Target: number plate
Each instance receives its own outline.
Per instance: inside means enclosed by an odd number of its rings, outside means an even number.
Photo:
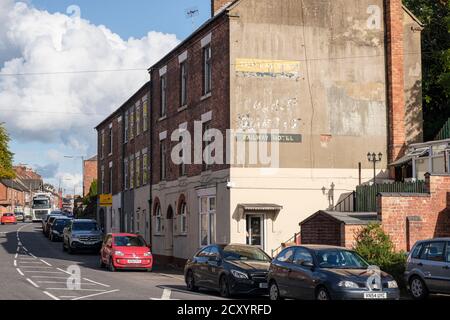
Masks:
[[[387,299],[387,293],[385,292],[372,292],[368,293],[364,293],[364,299]]]
[[[260,283],[259,286],[261,289],[267,289],[268,287],[268,283]]]
[[[131,264],[139,264],[143,261],[139,260],[133,259],[135,260],[128,260],[127,262]]]

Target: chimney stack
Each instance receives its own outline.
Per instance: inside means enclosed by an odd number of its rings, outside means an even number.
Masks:
[[[211,16],[213,17],[224,8],[233,2],[234,1],[226,0],[211,0]]]
[[[401,157],[404,153],[406,145],[405,118],[404,70],[404,53],[403,30],[403,13],[402,0],[385,0],[386,39],[387,86],[388,109],[389,121],[388,127],[389,131],[388,156],[388,162],[390,163]],[[395,173],[391,172],[391,175]]]

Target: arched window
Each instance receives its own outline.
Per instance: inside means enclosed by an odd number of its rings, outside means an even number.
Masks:
[[[183,233],[187,233],[187,207],[186,202],[183,202],[180,207],[179,215],[180,225],[180,232]]]
[[[161,207],[159,203],[156,204],[155,213],[155,229],[157,233],[160,233],[162,230],[162,220],[161,211]]]

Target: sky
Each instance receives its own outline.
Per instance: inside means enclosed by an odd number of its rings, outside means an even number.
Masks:
[[[11,148],[15,155],[14,164],[25,164],[37,170],[47,182],[64,189],[68,193],[81,192],[82,167],[80,158],[71,159],[64,156],[77,156],[92,157],[96,152],[96,134],[94,127],[121,104],[149,79],[146,69],[154,63],[210,17],[210,0],[130,0],[126,1],[110,0],[0,0],[0,122],[4,122],[12,138]],[[186,10],[198,10],[199,14],[192,19],[186,16]]]

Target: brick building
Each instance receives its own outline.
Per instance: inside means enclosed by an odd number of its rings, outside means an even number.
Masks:
[[[25,186],[20,180],[14,179],[2,179],[0,182],[0,214],[7,213],[11,213],[17,211],[23,212],[25,205],[26,195],[28,191]]]
[[[118,232],[116,231],[139,232],[149,240],[149,224],[148,220],[150,188],[149,158],[150,144],[150,123],[149,104],[150,82],[144,85],[110,116],[97,126],[98,138],[98,194],[113,194],[113,204],[111,208],[99,207],[98,218],[107,231]]]
[[[98,178],[98,169],[97,156],[94,156],[86,160],[83,160],[83,197],[87,196],[89,193],[92,182]]]
[[[205,244],[236,242],[257,245],[270,252],[298,230],[298,223],[317,211],[330,209],[342,194],[354,189],[361,179],[363,183],[373,180],[373,169],[366,157],[368,151],[385,154],[376,172],[378,180],[395,176],[388,169],[388,164],[398,159],[407,145],[422,140],[421,93],[420,22],[397,0],[340,0],[326,1],[304,0],[249,0],[227,1],[212,0],[212,18],[150,68],[150,132],[148,141],[125,143],[123,154],[124,169],[120,172],[125,176],[136,176],[136,160],[145,144],[151,154],[151,190],[139,194],[134,186],[124,185],[121,205],[112,207],[123,211],[121,230],[145,231],[159,260],[166,258],[181,262]],[[217,142],[210,129],[216,129],[225,138],[231,128],[241,135],[224,142],[223,149],[228,162],[207,163],[203,160],[180,164],[170,161],[181,140],[174,132],[188,132],[194,141],[199,136],[201,152]],[[279,139],[277,167],[250,161],[249,152],[260,141],[269,141],[268,149],[273,151],[274,139]],[[113,117],[126,118],[123,107],[99,126],[99,150],[103,150],[102,132],[107,132]],[[102,186],[109,184],[106,171],[110,163],[115,169],[115,161],[106,157],[99,164]],[[194,160],[199,143],[193,143],[190,149],[182,149],[182,156]],[[231,143],[236,138],[246,140],[244,153]],[[127,120],[128,128],[121,127],[125,136],[129,130],[136,130],[134,122]],[[137,229],[137,209],[147,210]],[[267,134],[267,130],[277,130],[278,135]],[[133,110],[127,117],[134,119]],[[138,160],[140,175],[142,161]],[[147,229],[142,229],[143,220]]]

